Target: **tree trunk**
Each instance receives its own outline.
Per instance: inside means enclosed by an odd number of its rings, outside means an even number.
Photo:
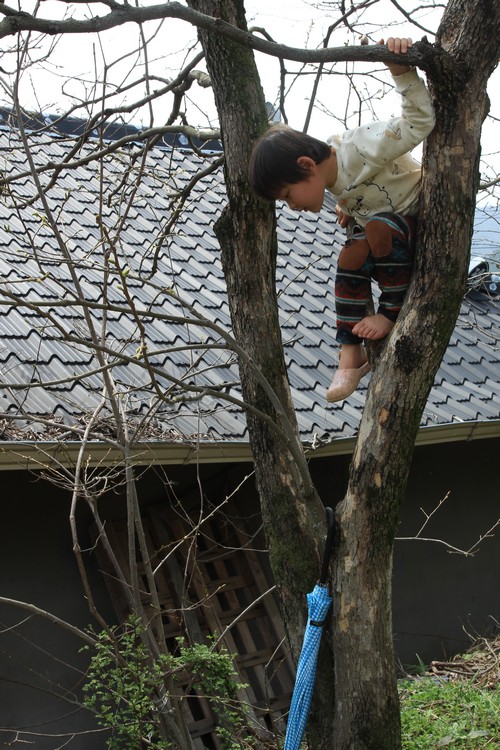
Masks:
[[[491,0],[450,0],[441,23],[437,41],[446,54],[437,54],[426,70],[434,95],[437,123],[428,141],[425,158],[420,228],[416,267],[406,302],[392,335],[378,353],[351,466],[348,491],[337,512],[339,535],[335,558],[334,645],[336,672],[336,706],[333,747],[338,750],[395,750],[401,747],[398,704],[392,643],[391,598],[392,547],[407,480],[415,438],[427,397],[456,321],[465,289],[479,175],[480,132],[487,109],[486,85],[498,58],[500,4]]]
[[[213,86],[221,127],[225,158],[225,176],[228,204],[215,227],[221,248],[235,338],[272,387],[279,400],[279,407],[271,402],[246,361],[240,358],[239,366],[244,401],[264,413],[287,433],[287,445],[266,422],[248,413],[247,423],[271,564],[279,595],[284,622],[295,660],[300,651],[307,613],[305,594],[314,586],[319,574],[325,530],[324,509],[311,481],[301,445],[289,388],[279,323],[275,279],[277,245],[274,208],[255,197],[250,189],[247,173],[252,144],[267,126],[265,102],[252,52],[213,33],[199,32]],[[331,649],[324,645],[317,683],[322,688],[318,691],[308,730],[318,744],[332,735],[333,687]],[[247,30],[242,0],[189,0],[190,7]]]

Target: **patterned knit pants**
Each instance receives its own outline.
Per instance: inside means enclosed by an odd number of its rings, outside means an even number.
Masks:
[[[416,224],[414,219],[393,213],[382,213],[371,217],[364,228],[358,227],[354,228],[353,238],[346,243],[340,252],[335,283],[335,297],[337,321],[337,341],[342,344],[359,344],[363,340],[352,333],[352,328],[368,314],[367,306],[371,298],[371,278],[376,280],[381,291],[378,312],[392,321],[396,320],[404,299],[410,280],[413,262]]]

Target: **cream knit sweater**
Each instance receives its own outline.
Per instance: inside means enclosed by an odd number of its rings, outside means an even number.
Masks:
[[[329,189],[343,212],[352,216],[358,224],[364,225],[370,216],[383,212],[395,212],[405,215],[415,215],[418,210],[418,198],[421,174],[421,166],[408,152],[426,138],[434,126],[435,120],[430,98],[424,81],[413,70],[394,78],[395,85],[402,98],[402,114],[385,122],[372,122],[347,131],[341,136],[333,136],[327,141],[336,151],[338,171],[335,185]]]

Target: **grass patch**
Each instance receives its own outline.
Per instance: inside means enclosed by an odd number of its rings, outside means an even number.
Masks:
[[[403,750],[438,750],[443,747],[452,750],[500,750],[500,686],[491,689],[485,689],[466,682],[457,682],[429,676],[404,680],[400,684],[400,689]]]

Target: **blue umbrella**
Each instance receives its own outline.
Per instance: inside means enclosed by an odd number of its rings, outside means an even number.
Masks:
[[[328,529],[320,579],[312,591],[307,594],[308,614],[307,623],[296,673],[296,680],[289,712],[285,741],[284,750],[299,750],[300,745],[304,734],[308,718],[314,686],[317,660],[323,625],[332,601],[328,591],[328,587],[326,582],[332,543],[333,525],[333,512],[331,508],[326,508]]]

